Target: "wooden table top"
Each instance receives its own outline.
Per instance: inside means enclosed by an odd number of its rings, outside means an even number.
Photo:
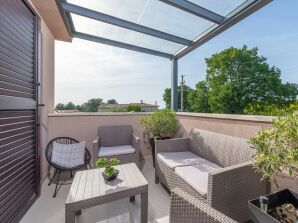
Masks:
[[[129,190],[148,190],[148,183],[138,168],[134,163],[130,163],[117,166],[116,167],[119,171],[118,178],[112,181],[105,181],[101,173],[105,170],[103,168],[86,170],[77,172],[72,183],[66,202],[66,204],[69,204],[94,198],[98,198],[104,196],[113,196],[113,194],[118,194],[122,192],[124,193]]]

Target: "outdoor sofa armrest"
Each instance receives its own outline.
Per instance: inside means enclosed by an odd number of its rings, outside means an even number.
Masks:
[[[133,148],[137,151],[141,150],[140,149],[140,138],[132,134],[131,141],[132,143],[131,144]]]
[[[247,202],[252,199],[256,198],[262,195],[266,194],[266,181],[261,181],[261,175],[254,170],[251,161],[247,162],[220,169],[213,172],[209,173],[208,186],[208,190],[207,199],[209,205],[227,215],[240,222],[244,222],[249,220],[249,211],[247,206]]]
[[[190,138],[189,137],[185,137],[183,138],[179,138],[160,140],[156,140],[155,143],[155,155],[160,152],[181,152],[189,150],[189,142]]]
[[[100,148],[100,143],[99,136],[93,141],[93,145],[92,160],[92,164],[93,168],[96,168],[96,161],[98,157],[98,153]]]
[[[175,189],[171,191],[170,214],[170,223],[195,223],[199,222],[210,223],[238,223],[228,217],[210,206],[204,201],[200,200],[196,198],[184,191],[179,188],[175,188]]]
[[[136,157],[135,155],[136,159],[135,162],[138,167],[139,167],[139,161],[140,157],[139,159],[140,153],[140,138],[132,134],[132,147],[135,149],[136,153],[135,151],[136,155],[135,153]]]

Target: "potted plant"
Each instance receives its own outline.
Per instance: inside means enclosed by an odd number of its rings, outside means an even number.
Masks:
[[[254,168],[263,175],[263,179],[269,179],[277,188],[279,187],[277,179],[278,175],[286,173],[291,178],[296,178],[298,175],[298,114],[287,114],[286,115],[280,116],[273,121],[273,128],[269,129],[264,129],[259,132],[256,137],[250,139],[250,142],[257,151],[253,161]],[[267,196],[256,199],[249,202],[249,207],[253,214],[259,222],[298,222],[298,194],[292,191],[285,189]]]
[[[150,142],[152,150],[153,164],[154,168],[155,166],[155,140],[169,139],[169,138],[173,137],[176,132],[177,128],[177,123],[176,114],[170,110],[168,109],[162,109],[155,112],[151,115],[149,116],[145,116],[141,118],[140,123],[150,135]]]
[[[105,168],[104,172],[102,172],[102,174],[105,180],[110,181],[111,181],[117,178],[118,174],[119,174],[119,170],[115,169],[115,167],[113,167],[117,165],[121,162],[116,158],[110,158],[112,159],[105,158],[101,158],[96,161],[96,166],[99,168]]]

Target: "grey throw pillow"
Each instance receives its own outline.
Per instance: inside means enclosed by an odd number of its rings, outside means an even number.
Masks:
[[[86,144],[83,140],[83,142],[72,144],[61,144],[54,142],[53,144],[53,148],[51,161],[55,164],[62,167],[67,168],[71,168],[79,166],[83,164],[84,164],[85,148],[85,144]]]

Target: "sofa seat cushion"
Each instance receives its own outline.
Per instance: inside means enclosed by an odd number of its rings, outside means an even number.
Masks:
[[[122,145],[122,146],[104,147],[100,147],[98,154],[98,157],[113,156],[119,155],[130,154],[135,153],[136,150],[130,145]]]
[[[186,166],[180,167],[175,168],[175,173],[179,176],[186,182],[194,189],[203,196],[207,198],[208,184],[208,179],[209,173],[216,170],[221,169],[221,167],[207,160],[205,160],[201,163],[190,166]]]
[[[199,163],[203,162],[204,159],[203,159],[199,157],[193,153],[188,151],[184,151],[186,152],[162,152],[157,154],[157,157],[163,161],[167,166],[174,170],[176,167],[193,165],[197,163]]]

